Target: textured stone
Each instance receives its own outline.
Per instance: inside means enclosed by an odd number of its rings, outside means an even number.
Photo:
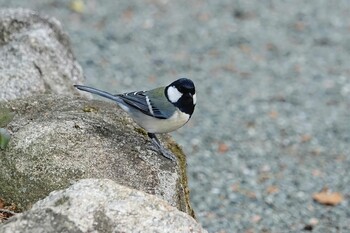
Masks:
[[[6,233],[19,232],[43,232],[47,233],[66,232],[157,232],[169,232],[173,233],[178,232],[206,232],[193,218],[186,214],[171,206],[166,202],[156,197],[137,190],[132,189],[119,185],[112,181],[107,179],[86,179],[78,182],[67,189],[53,192],[43,200],[37,202],[32,209],[22,214],[19,214],[12,218],[6,223],[0,226],[0,232]]]
[[[6,128],[13,134],[6,150],[0,150],[0,197],[9,203],[13,202],[21,209],[27,209],[38,200],[43,198],[52,191],[68,187],[74,181],[85,178],[109,178],[120,184],[150,193],[162,198],[179,209],[193,215],[189,202],[186,174],[185,158],[181,150],[173,143],[167,143],[179,159],[178,165],[152,150],[152,144],[146,134],[129,118],[125,112],[112,102],[90,101],[81,98],[61,97],[50,95],[39,95],[24,99],[17,99],[0,104],[0,108],[12,108],[16,115]]]
[[[53,18],[45,17],[29,10],[17,9],[2,9],[0,12],[0,84],[1,88],[0,95],[0,100],[7,100],[29,96],[33,94],[49,92],[59,94],[72,95],[74,89],[72,85],[78,83],[83,82],[84,78],[81,67],[74,57],[67,34],[63,31],[59,22]]]

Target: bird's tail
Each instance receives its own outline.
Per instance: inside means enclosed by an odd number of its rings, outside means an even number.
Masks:
[[[120,98],[119,97],[104,91],[96,89],[91,87],[80,85],[73,85],[78,89],[84,91],[104,97],[115,101],[120,102]]]

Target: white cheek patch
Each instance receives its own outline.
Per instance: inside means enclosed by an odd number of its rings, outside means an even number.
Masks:
[[[176,103],[182,96],[183,94],[180,92],[179,92],[177,88],[173,86],[170,86],[167,90],[167,94],[169,99],[172,103]]]
[[[193,103],[195,106],[196,102],[196,94],[194,94],[193,97]]]

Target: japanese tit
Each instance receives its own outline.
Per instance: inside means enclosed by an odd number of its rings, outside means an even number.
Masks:
[[[74,85],[77,89],[95,94],[113,100],[125,111],[131,116],[136,123],[147,131],[148,135],[157,149],[161,152],[163,156],[174,161],[175,161],[174,156],[165,149],[162,146],[155,134],[158,133],[167,133],[176,130],[186,124],[191,117],[194,111],[196,103],[196,95],[194,83],[189,79],[185,78],[181,78],[164,87],[160,87],[147,91],[139,91],[115,95],[90,87],[79,85]]]

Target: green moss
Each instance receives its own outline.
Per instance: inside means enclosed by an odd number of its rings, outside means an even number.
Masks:
[[[142,128],[136,127],[133,129],[138,133],[145,136],[148,136],[147,132]]]
[[[54,204],[55,207],[60,206],[68,202],[69,202],[69,197],[65,196],[63,196],[63,197],[57,200]]]
[[[0,128],[0,149],[4,150],[7,146],[10,140],[11,136],[9,132],[7,132],[9,131],[3,128]]]
[[[23,151],[17,151],[9,146],[7,150],[1,151],[0,149],[0,166],[7,169],[0,169],[0,197],[4,199],[8,203],[14,203],[19,211],[23,211],[28,209],[37,201],[46,197],[50,192],[68,187],[72,179],[78,179],[82,178],[83,174],[81,171],[73,171],[68,169],[63,170],[54,166],[55,161],[52,159],[51,154],[56,154],[61,152],[52,152],[51,150],[49,155],[47,151],[40,151],[39,146],[34,144],[29,147],[27,153],[23,153]],[[19,157],[27,158],[30,162],[27,167],[20,168],[17,162]],[[44,165],[49,163],[49,166]],[[59,182],[56,178],[59,177]],[[40,175],[44,173],[47,175]]]
[[[6,108],[0,107],[0,128],[3,127],[7,126],[12,120],[14,117],[15,113],[10,111],[8,108]]]
[[[190,200],[190,192],[188,184],[187,173],[187,168],[186,157],[181,147],[176,143],[169,138],[168,137],[167,143],[168,141],[168,148],[174,153],[177,158],[179,163],[180,175],[181,176],[179,181],[177,185],[177,189],[179,190],[178,203],[180,204],[180,210],[189,214],[194,218],[196,219],[195,213],[191,205]],[[182,192],[179,191],[183,190],[184,197],[180,196]]]
[[[96,223],[94,227],[97,232],[112,232],[115,230],[113,226],[112,221],[105,213],[103,210],[99,210],[94,213],[94,223]]]
[[[86,112],[94,112],[95,113],[99,111],[100,110],[96,107],[92,106],[86,106],[88,105],[84,106],[83,111]]]

